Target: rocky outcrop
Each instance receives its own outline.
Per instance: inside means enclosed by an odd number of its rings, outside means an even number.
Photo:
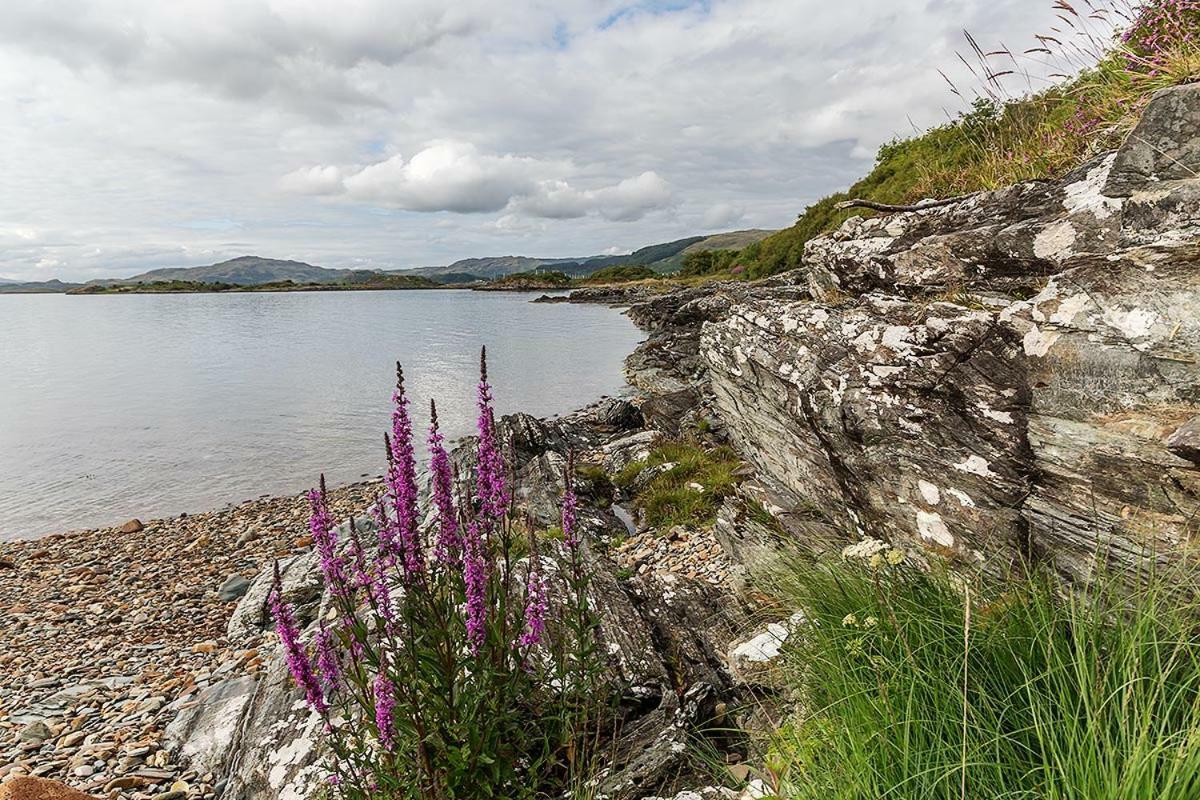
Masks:
[[[752,296],[703,326],[700,347],[717,412],[743,453],[785,493],[784,508],[816,519],[793,529],[802,542],[869,534],[1001,573],[1029,555],[1046,557],[1066,574],[1085,579],[1100,562],[1132,565],[1146,559],[1171,561],[1197,531],[1200,483],[1195,456],[1194,421],[1200,406],[1200,85],[1159,93],[1125,146],[1054,182],[1035,182],[975,195],[948,206],[875,218],[852,218],[833,234],[809,242],[802,274],[810,289],[807,299]]]

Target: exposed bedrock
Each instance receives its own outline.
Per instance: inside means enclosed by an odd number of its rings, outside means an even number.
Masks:
[[[1096,159],[1057,182],[1034,182],[971,196],[949,206],[872,218],[853,218],[833,234],[811,241],[794,281],[808,280],[810,299],[749,298],[704,325],[699,345],[717,411],[730,435],[763,474],[790,492],[792,515],[849,537],[868,535],[900,541],[1000,572],[1024,552],[1047,557],[1066,574],[1086,578],[1102,560],[1120,564],[1174,560],[1200,529],[1197,415],[1200,401],[1200,85],[1159,93],[1125,147]]]

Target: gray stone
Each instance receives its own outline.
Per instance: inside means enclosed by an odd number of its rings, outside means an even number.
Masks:
[[[187,708],[183,709],[167,727],[165,733],[166,744],[171,753],[181,757],[200,773],[223,774],[229,764],[231,749],[236,741],[243,713],[255,691],[257,680],[250,675],[220,682],[202,691]]]
[[[36,720],[23,727],[17,737],[19,742],[31,744],[39,744],[53,737],[53,733],[44,721]]]
[[[223,602],[231,602],[239,599],[245,595],[250,588],[251,584],[247,579],[240,575],[235,574],[228,576],[218,589],[218,599]]]
[[[1104,189],[1106,195],[1126,197],[1165,181],[1186,180],[1200,177],[1200,138],[1195,134],[1200,128],[1200,84],[1190,84],[1161,90],[1154,97],[1118,155]]]
[[[1167,440],[1168,449],[1175,455],[1188,460],[1195,464],[1200,465],[1200,416],[1196,416],[1182,425],[1171,434]]]

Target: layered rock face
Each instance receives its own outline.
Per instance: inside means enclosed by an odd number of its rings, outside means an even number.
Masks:
[[[1067,575],[1085,579],[1100,563],[1128,564],[1181,557],[1200,528],[1200,461],[1197,457],[1200,370],[1200,85],[1160,92],[1125,145],[1055,182],[1033,182],[965,198],[948,206],[849,221],[834,233],[808,243],[804,267],[781,279],[807,288],[808,299],[780,298],[776,288],[734,304],[722,318],[706,322],[698,343],[717,411],[744,455],[785,491],[784,510],[842,538],[868,534],[911,545],[999,573],[1027,555],[1044,556]]]

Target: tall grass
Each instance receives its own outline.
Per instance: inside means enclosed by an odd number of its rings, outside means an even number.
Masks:
[[[789,648],[785,668],[805,707],[779,732],[770,761],[781,797],[827,800],[904,799],[1191,800],[1200,796],[1200,609],[1164,577],[1143,577],[1132,592],[1114,582],[1066,595],[1050,576],[1024,578],[1000,592],[966,588],[945,574],[921,572],[877,556],[874,567],[842,562],[804,566],[775,582],[774,589],[803,610],[809,623]]]

